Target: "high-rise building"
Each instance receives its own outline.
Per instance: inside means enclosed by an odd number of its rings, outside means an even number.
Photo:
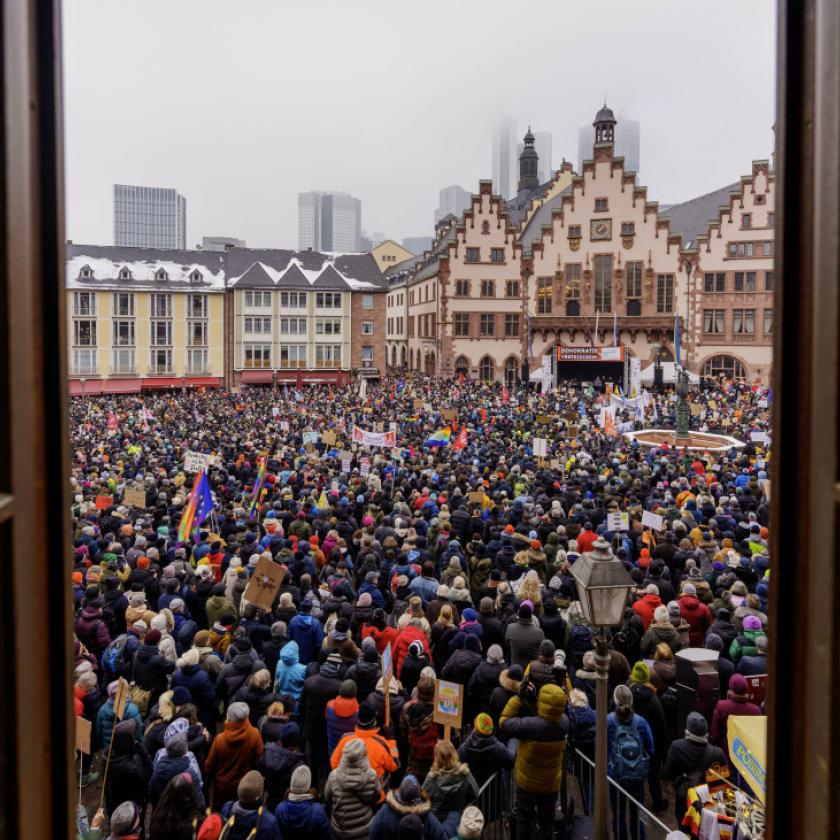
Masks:
[[[361,201],[346,192],[327,192],[311,191],[299,194],[299,223],[298,246],[300,250],[310,248],[317,251],[352,253],[359,252],[361,248]]]
[[[517,166],[518,158],[517,149],[516,124],[515,119],[509,116],[504,116],[499,120],[493,136],[492,151],[492,179],[494,192],[507,200],[517,193]]]
[[[416,236],[412,237],[407,237],[402,240],[402,246],[413,253],[413,254],[418,255],[431,248],[433,240],[432,236]]]
[[[246,247],[246,241],[231,237],[226,237],[206,236],[202,238],[201,249],[207,251],[225,251],[231,248],[242,248]]]
[[[624,157],[625,163],[625,171],[639,173],[640,159],[640,123],[625,116],[624,112],[620,111],[618,115],[615,130],[615,155]],[[582,161],[591,159],[595,133],[594,125],[586,125],[578,129],[578,172],[582,172]]]
[[[114,184],[114,242],[116,246],[170,249],[186,249],[186,200],[175,189],[119,184]]]
[[[538,180],[540,184],[546,183],[552,179],[554,172],[552,165],[552,154],[553,138],[551,132],[540,131],[533,132],[534,146],[539,159],[537,174]],[[521,156],[524,146],[522,142],[517,144],[517,160]]]
[[[436,223],[446,216],[450,214],[460,217],[464,211],[470,208],[471,204],[471,196],[468,191],[457,185],[452,185],[439,190],[439,206],[435,211],[434,221]]]

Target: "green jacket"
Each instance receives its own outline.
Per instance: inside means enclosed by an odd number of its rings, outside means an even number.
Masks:
[[[736,664],[742,656],[753,656],[757,655],[756,639],[765,636],[764,630],[745,630],[743,634],[737,637],[732,641],[729,652],[731,660]]]

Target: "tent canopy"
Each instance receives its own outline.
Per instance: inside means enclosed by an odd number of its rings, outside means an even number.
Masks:
[[[671,384],[675,382],[677,364],[673,362],[661,362],[661,366],[663,375],[663,382]],[[654,375],[655,365],[651,364],[642,370],[641,369],[640,378],[641,382],[646,385],[652,384],[654,380]],[[698,375],[688,371],[689,381],[693,384],[699,384],[700,378]]]

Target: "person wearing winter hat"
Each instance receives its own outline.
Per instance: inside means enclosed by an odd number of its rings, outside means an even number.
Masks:
[[[484,826],[484,817],[480,809],[475,806],[468,806],[462,813],[456,836],[457,840],[475,840],[481,837]]]
[[[481,661],[473,672],[467,684],[466,691],[467,702],[470,712],[490,708],[490,699],[493,692],[499,685],[499,677],[506,668],[503,651],[500,645],[494,644],[488,648],[485,660]]]
[[[539,656],[540,646],[545,637],[539,626],[535,626],[533,620],[533,609],[526,602],[519,607],[517,620],[509,623],[507,627],[505,637],[506,643],[509,647],[511,663],[520,665],[523,669],[527,668],[528,664]]]
[[[248,837],[252,840],[274,840],[281,836],[275,816],[265,806],[265,790],[264,777],[256,770],[250,770],[242,776],[237,785],[235,800],[226,802],[220,812],[229,837]]]
[[[215,737],[205,763],[205,773],[208,783],[212,783],[212,802],[217,809],[223,803],[232,801],[235,797],[238,783],[248,771],[256,769],[264,748],[260,733],[249,721],[249,708],[246,703],[234,702],[229,706],[224,730]]]
[[[500,717],[510,698],[518,694],[524,677],[524,670],[521,666],[513,664],[499,674],[499,683],[493,690],[490,697],[489,711],[494,721],[498,723]]]
[[[113,810],[110,817],[110,831],[109,840],[133,840],[139,836],[142,829],[143,812],[134,801],[124,801]],[[91,830],[87,836],[88,840],[99,840],[103,837],[100,826],[105,820],[105,810],[100,810],[95,816],[91,823]]]
[[[468,766],[480,788],[497,770],[512,768],[515,757],[515,748],[509,747],[497,739],[492,718],[485,712],[481,712],[474,718],[474,728],[468,737],[458,748],[458,758]]]
[[[359,706],[356,728],[342,737],[330,757],[330,765],[333,770],[338,767],[344,751],[349,743],[355,739],[360,740],[367,753],[369,767],[374,771],[381,782],[384,778],[386,773],[394,773],[399,766],[399,753],[396,741],[379,735],[376,714],[373,708],[366,702]]]
[[[365,840],[369,837],[374,814],[374,808],[381,798],[381,785],[376,773],[370,766],[364,742],[358,738],[349,738],[339,762],[329,775],[324,791],[324,801],[331,814],[331,827],[333,840]]]
[[[423,790],[414,776],[406,775],[398,789],[389,791],[385,800],[385,806],[380,809],[373,822],[370,833],[370,840],[389,840],[399,837],[401,820],[410,815],[416,815],[422,823],[422,838],[437,838],[452,837],[456,831],[460,816],[459,812],[452,812],[442,824],[431,811],[431,804],[428,794]]]
[[[727,730],[727,723],[730,715],[749,716],[762,715],[761,709],[753,703],[749,702],[747,695],[748,686],[745,678],[741,673],[736,673],[730,678],[726,699],[717,701],[713,714],[710,737],[711,743],[721,747],[729,758]]]
[[[718,747],[708,744],[708,728],[705,718],[697,712],[690,712],[687,718],[685,736],[672,742],[665,760],[662,775],[662,781],[672,781],[674,786],[676,824],[681,825],[686,809],[686,796],[689,788],[705,780],[705,771],[714,764],[726,765],[726,754]]]
[[[315,800],[316,792],[312,787],[311,770],[305,765],[300,765],[292,772],[287,799],[279,804],[274,812],[282,837],[288,840],[303,840],[308,837],[317,840],[330,840],[330,822],[324,806]]]
[[[342,737],[355,729],[358,719],[359,704],[357,698],[357,685],[352,679],[345,679],[341,684],[339,691],[339,696],[329,701],[326,708],[327,746],[328,751],[331,756]]]

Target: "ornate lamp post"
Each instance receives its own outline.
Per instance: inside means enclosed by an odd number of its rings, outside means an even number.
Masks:
[[[581,556],[571,568],[584,614],[592,626],[597,629],[596,642],[596,704],[597,708],[595,770],[595,840],[608,840],[608,819],[607,808],[608,790],[607,767],[607,692],[608,670],[610,660],[606,630],[620,623],[629,592],[634,585],[622,562],[614,557],[607,542],[602,537],[594,542],[592,552]]]
[[[688,373],[684,366],[680,363],[676,369],[675,386],[677,395],[675,441],[684,440],[688,438],[690,423],[690,408],[688,400],[689,382]],[[683,328],[683,334],[687,330],[690,318],[690,281],[693,264],[691,260],[687,259],[684,264],[686,275],[686,315]],[[677,360],[681,361],[680,347],[676,345],[675,350]],[[679,340],[675,335],[675,344]],[[686,345],[689,339],[686,334]]]

